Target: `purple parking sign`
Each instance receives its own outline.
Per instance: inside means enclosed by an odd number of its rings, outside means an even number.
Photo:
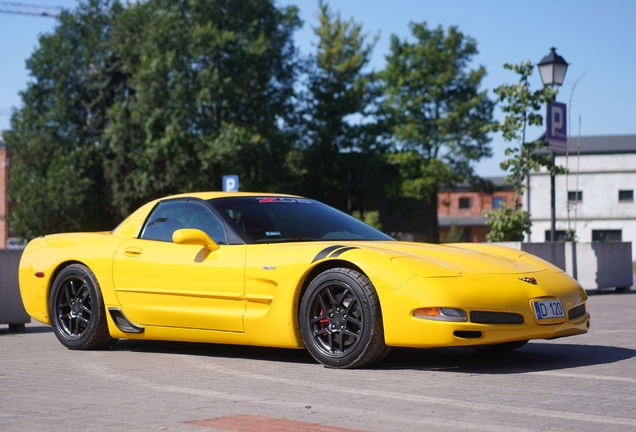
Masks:
[[[547,129],[546,138],[549,144],[548,149],[552,151],[565,151],[567,143],[566,104],[556,102],[547,105]]]

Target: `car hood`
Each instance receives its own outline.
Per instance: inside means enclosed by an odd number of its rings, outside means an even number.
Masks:
[[[420,243],[400,242],[389,242],[375,243],[372,247],[398,264],[403,260],[413,263],[420,261],[436,265],[461,274],[515,274],[536,272],[556,268],[549,263],[539,258],[522,251],[497,245],[468,243],[440,245]]]

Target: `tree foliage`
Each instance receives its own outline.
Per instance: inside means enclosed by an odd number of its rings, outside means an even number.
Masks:
[[[28,238],[62,230],[97,230],[112,227],[115,222],[113,209],[109,204],[109,189],[102,162],[105,150],[100,138],[109,101],[100,98],[101,89],[93,85],[96,69],[103,60],[105,40],[110,31],[110,23],[122,9],[105,1],[92,0],[78,6],[74,13],[64,12],[59,19],[59,24],[55,32],[40,37],[40,46],[26,62],[32,78],[26,90],[21,93],[23,108],[14,113],[11,120],[12,131],[7,134],[7,143],[13,154],[9,187],[9,197],[16,205],[9,215],[11,231]]]
[[[238,174],[246,190],[279,190],[287,188],[291,175],[289,155],[293,144],[284,128],[292,109],[297,55],[291,37],[300,24],[295,7],[277,9],[271,1],[191,0],[152,0],[124,5],[106,0],[86,0],[72,13],[64,12],[54,33],[41,37],[39,47],[26,64],[34,79],[22,95],[24,107],[14,115],[8,143],[15,155],[9,194],[16,205],[10,216],[11,230],[26,237],[60,231],[109,229],[141,203],[163,195],[186,191],[220,189],[223,174]]]
[[[300,25],[295,7],[279,10],[268,1],[194,0],[182,1],[157,0],[139,4],[130,10],[115,26],[111,43],[121,71],[129,77],[124,91],[109,111],[110,122],[103,135],[113,150],[107,165],[107,172],[112,182],[114,203],[125,213],[147,199],[183,191],[221,189],[222,175],[238,174],[244,190],[282,190],[289,180],[288,157],[291,147],[290,139],[281,128],[292,110],[291,101],[295,76],[295,49],[292,42],[293,31]]]
[[[358,210],[354,210],[352,213],[352,216],[359,220],[376,229],[381,230],[383,226],[380,220],[380,214],[377,210],[365,212],[364,213]]]
[[[445,184],[470,180],[474,177],[473,162],[491,155],[489,139],[483,127],[491,121],[493,106],[485,91],[480,91],[480,86],[486,72],[483,66],[470,70],[470,64],[477,51],[476,42],[463,34],[455,27],[450,27],[446,33],[441,26],[430,30],[425,23],[417,24],[411,23],[410,28],[415,42],[403,41],[393,34],[385,69],[378,75],[383,84],[382,114],[393,135],[394,145],[390,160],[397,168],[399,174],[394,188],[400,196],[427,200],[430,205],[430,214],[424,216],[429,241],[438,241],[437,202],[437,192]]]
[[[315,31],[318,41],[316,53],[302,60],[293,42],[293,32],[301,26],[296,7],[276,7],[274,0],[150,0],[138,3],[115,0],[81,0],[75,11],[63,13],[54,32],[43,37],[27,64],[33,78],[22,95],[23,107],[14,113],[7,143],[14,153],[9,193],[15,205],[9,217],[12,231],[27,238],[59,231],[108,230],[143,202],[165,195],[196,190],[220,190],[222,175],[239,174],[241,190],[294,192],[313,197],[360,216],[379,227],[378,213],[366,203],[383,194],[390,172],[397,174],[393,187],[399,197],[429,200],[431,212],[423,217],[429,240],[437,241],[436,190],[446,183],[473,179],[472,162],[490,154],[487,135],[481,126],[492,118],[492,103],[479,88],[485,72],[484,67],[470,68],[477,44],[454,28],[429,30],[424,23],[410,26],[416,42],[402,41],[393,36],[386,69],[377,76],[367,70],[376,38],[367,36],[353,19],[345,20],[320,0]]]
[[[530,214],[522,208],[522,199],[525,189],[524,182],[530,171],[545,167],[555,174],[565,172],[562,168],[555,166],[549,153],[539,151],[549,144],[542,138],[526,142],[526,129],[530,126],[543,126],[543,116],[539,113],[543,105],[553,102],[558,92],[554,88],[544,87],[532,92],[528,81],[534,70],[533,64],[527,60],[518,65],[505,64],[504,68],[511,70],[519,75],[519,82],[515,84],[503,84],[495,89],[499,102],[504,104],[501,109],[506,115],[503,122],[493,122],[484,129],[493,132],[501,132],[505,142],[513,142],[517,144],[505,149],[505,155],[509,157],[501,163],[501,169],[509,173],[506,177],[506,183],[511,184],[514,192],[514,207],[488,210],[484,212],[490,231],[487,237],[488,241],[523,241],[524,233],[531,234]]]
[[[368,42],[368,37],[362,33],[362,26],[351,19],[343,20],[339,13],[334,13],[329,6],[321,0],[317,14],[318,26],[314,27],[314,33],[318,37],[317,52],[309,58],[305,78],[306,89],[301,98],[301,113],[302,172],[301,193],[348,211],[353,210],[352,201],[365,192],[360,190],[366,172],[373,171],[378,159],[378,150],[375,139],[373,124],[359,121],[368,115],[374,95],[370,73],[363,71],[369,62],[376,38]]]
[[[487,217],[486,225],[490,228],[486,237],[487,241],[494,242],[519,241],[523,241],[524,237],[524,233],[531,233],[531,228],[530,213],[519,208],[508,208],[504,205],[497,209],[486,210],[484,213]]]

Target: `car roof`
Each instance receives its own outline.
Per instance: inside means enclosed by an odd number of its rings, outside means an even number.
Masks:
[[[238,197],[263,196],[299,197],[295,195],[265,192],[233,192],[210,191],[206,192],[198,192],[186,193],[168,196],[151,201],[141,206],[130,215],[117,227],[110,233],[130,237],[137,234],[147,215],[158,202],[169,199],[182,198],[196,198],[206,200],[221,198]]]
[[[279,193],[265,192],[233,192],[211,191],[205,192],[198,192],[186,193],[163,197],[157,201],[168,199],[186,197],[191,197],[198,198],[206,200],[219,198],[238,197],[263,196],[273,196],[294,197],[298,197],[297,195],[283,194]]]

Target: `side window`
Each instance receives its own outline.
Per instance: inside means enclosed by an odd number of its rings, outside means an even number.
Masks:
[[[194,228],[199,229],[205,232],[218,244],[227,244],[227,239],[223,225],[215,215],[203,204],[196,201],[177,200],[161,202],[152,212],[145,226],[142,231],[140,238],[145,239],[172,242],[172,234],[177,230],[183,228]]]

